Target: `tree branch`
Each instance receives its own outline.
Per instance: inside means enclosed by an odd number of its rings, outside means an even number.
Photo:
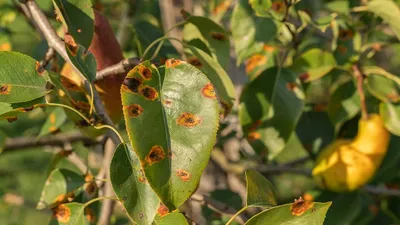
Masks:
[[[360,100],[361,108],[362,119],[367,119],[368,117],[368,113],[366,104],[365,95],[363,88],[364,75],[361,72],[358,64],[352,66],[353,72],[354,75],[357,81],[357,89],[359,96]]]
[[[97,72],[95,80],[95,82],[103,79],[108,76],[114,75],[116,74],[125,73],[132,69],[137,65],[140,63],[140,59],[137,57],[133,58],[131,58],[125,59],[118,63],[111,66],[105,68]]]
[[[61,40],[53,28],[50,24],[47,18],[43,13],[34,0],[27,0],[25,4],[29,10],[32,20],[37,24],[38,28],[43,34],[48,43],[49,47],[54,49],[66,62],[70,64],[80,77],[84,84],[85,89],[87,93],[91,93],[91,86],[89,82],[70,60],[66,51],[64,42]],[[114,127],[113,122],[107,114],[101,99],[96,89],[93,87],[93,92],[94,106],[97,113],[103,121],[107,125]],[[117,135],[113,133],[109,133],[114,143],[119,144],[120,141]]]
[[[368,185],[367,185],[363,187],[363,191],[364,190],[372,194],[381,195],[395,196],[400,197],[400,190],[389,189],[385,187],[376,187]]]
[[[26,137],[10,138],[6,139],[5,145],[3,151],[3,153],[35,147],[46,146],[56,146],[63,147],[65,143],[69,143],[81,141],[88,145],[94,145],[98,143],[98,142],[90,138],[83,135],[79,132],[70,132],[66,133],[63,133],[42,138],[38,140],[37,138],[33,137]]]

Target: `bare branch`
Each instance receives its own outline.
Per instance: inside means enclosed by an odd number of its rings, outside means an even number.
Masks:
[[[97,72],[95,82],[103,79],[108,76],[114,75],[127,72],[133,68],[140,63],[140,59],[136,57],[135,58],[131,58],[125,59],[118,63],[111,66],[105,68]]]
[[[400,190],[389,189],[385,187],[376,187],[368,185],[367,185],[363,187],[363,191],[364,190],[372,194],[380,195],[395,196],[400,197]]]
[[[63,147],[65,143],[69,143],[81,141],[88,145],[94,145],[98,143],[98,142],[90,138],[83,135],[79,132],[70,132],[68,133],[63,133],[42,138],[38,140],[37,138],[33,137],[26,137],[10,138],[6,140],[4,148],[3,153],[35,147],[44,146],[56,146]]]
[[[50,47],[45,54],[45,56],[43,60],[41,61],[40,65],[44,68],[46,67],[55,56],[55,51],[54,49]]]

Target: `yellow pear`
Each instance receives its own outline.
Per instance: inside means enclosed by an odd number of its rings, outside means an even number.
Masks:
[[[390,139],[390,134],[385,127],[382,118],[377,114],[370,114],[367,119],[359,119],[358,132],[356,136],[353,140],[349,139],[338,139],[333,142],[322,150],[316,160],[316,164],[312,172],[313,178],[320,187],[339,192],[352,191],[368,183],[375,174],[387,152]]]

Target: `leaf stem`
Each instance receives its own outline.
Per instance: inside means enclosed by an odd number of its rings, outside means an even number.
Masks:
[[[109,199],[113,200],[117,200],[119,199],[113,196],[107,196],[105,197],[101,197],[95,198],[89,201],[84,204],[84,208],[85,208],[91,204],[97,201],[102,200]]]
[[[161,37],[152,42],[145,50],[142,56],[140,61],[142,61],[146,58],[145,57],[149,52],[152,47],[153,47],[159,42],[166,40],[174,40],[179,42],[183,45],[185,46],[185,43],[184,43],[180,40],[176,38],[166,36],[162,36],[164,37]]]
[[[224,225],[228,225],[233,222],[233,221],[237,216],[243,212],[248,209],[248,206],[246,205],[230,218],[230,220]]]
[[[365,120],[368,119],[368,113],[366,104],[365,95],[363,88],[364,75],[361,72],[358,65],[353,65],[352,67],[354,76],[355,76],[357,83],[357,90],[359,95],[361,107],[362,120],[363,119]]]

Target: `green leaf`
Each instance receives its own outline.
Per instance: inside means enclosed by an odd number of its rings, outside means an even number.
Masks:
[[[91,82],[95,79],[97,70],[97,64],[96,60],[94,56],[90,51],[86,51],[86,50],[82,45],[78,45],[77,49],[71,49],[66,43],[66,47],[68,55],[71,60],[71,61],[84,76]]]
[[[94,14],[92,2],[91,0],[53,0],[57,16],[59,17],[64,26],[68,29],[68,33],[73,37],[76,43],[81,45],[87,49],[91,44],[94,32]]]
[[[386,128],[392,133],[398,136],[400,136],[400,104],[393,104],[389,102],[383,102],[380,104],[379,111],[380,115],[382,118],[384,122]]]
[[[168,59],[166,63],[164,80],[162,84],[160,75],[154,66],[147,61],[140,64],[129,72],[121,88],[124,116],[129,138],[133,148],[138,156],[148,182],[164,204],[171,210],[175,209],[185,202],[196,189],[203,171],[208,162],[212,148],[215,142],[219,121],[218,101],[212,84],[202,72],[188,63],[175,59]]]
[[[239,108],[239,118],[244,134],[247,138],[252,146],[258,153],[263,154],[268,153],[268,159],[272,159],[276,156],[283,150],[288,139],[295,128],[303,110],[304,102],[304,94],[299,80],[294,73],[287,69],[281,69],[274,67],[266,70],[244,88],[241,96]]]
[[[11,103],[16,103],[27,102],[41,97],[47,94],[49,90],[46,90],[46,81],[44,77],[47,72],[45,70],[38,72],[37,65],[37,61],[29,56],[16,52],[0,51],[0,102]]]
[[[110,165],[110,179],[115,193],[122,203],[128,214],[133,221],[139,225],[143,225],[151,224],[155,216],[160,203],[159,199],[147,182],[140,165],[140,162],[133,149],[124,144],[120,144],[116,150]]]
[[[237,57],[237,67],[245,59],[252,54],[261,50],[263,45],[271,40],[277,35],[278,29],[276,23],[270,18],[264,18],[256,17],[251,7],[248,3],[248,0],[240,0],[236,5],[233,11],[231,19],[231,27],[233,27],[232,32],[232,36],[234,43],[235,52]]]
[[[154,221],[154,225],[189,225],[185,217],[182,213],[176,212],[172,212],[162,217],[158,216],[156,217]]]
[[[235,88],[230,77],[217,61],[200,49],[193,46],[188,46],[197,59],[201,65],[197,64],[197,68],[201,70],[208,78],[214,86],[219,100],[223,108],[221,112],[225,116],[230,113],[234,104],[235,98]]]
[[[277,48],[273,47],[275,46],[264,45],[262,50],[252,55],[248,58],[246,59],[245,66],[245,70],[250,80],[253,80],[266,69],[272,67],[276,65],[275,60],[274,60],[278,53]]]
[[[323,49],[314,48],[309,50],[301,55],[298,59],[296,59],[291,69],[300,76],[303,81],[308,82],[318,79],[329,73],[336,65],[335,57],[329,52],[321,50]]]
[[[389,25],[392,29],[399,40],[400,40],[400,25],[397,21],[397,20],[400,16],[400,10],[398,6],[394,1],[390,0],[374,0],[372,1],[368,1],[367,4],[368,10],[372,12],[380,17],[384,20],[384,22],[388,23]]]
[[[63,108],[59,107],[52,109],[48,116],[41,129],[38,135],[38,137],[41,137],[51,133],[59,129],[64,122],[66,121],[67,117]]]
[[[255,15],[262,17],[271,17],[277,20],[281,21],[285,16],[285,15],[287,8],[285,2],[282,0],[248,0],[252,7],[255,12]]]
[[[366,79],[366,88],[367,86],[369,92],[375,97],[381,101],[385,102],[389,101],[395,103],[400,102],[400,85],[398,85],[392,80],[386,77],[370,74]]]
[[[222,67],[226,69],[229,64],[230,60],[230,48],[229,33],[222,27],[210,19],[205,17],[197,16],[190,16],[185,20],[189,23],[186,23],[183,29],[183,40],[189,44],[195,46],[199,48],[204,44],[210,52],[212,57],[217,60]],[[201,44],[198,46],[199,41]]]
[[[57,208],[53,209],[53,216],[50,222],[50,225],[88,225],[90,224],[86,216],[84,215],[88,212],[85,209],[85,208],[84,204],[73,202],[74,203],[70,203],[59,205]]]
[[[256,15],[269,15],[269,13],[268,13],[272,6],[272,4],[271,0],[249,0],[249,2],[254,11],[255,11]]]
[[[356,90],[356,88],[353,82],[349,81],[339,86],[330,97],[327,110],[328,110],[328,115],[335,128],[335,133],[337,133],[344,122],[345,122],[357,115],[360,110],[360,100]]]
[[[358,215],[361,211],[363,206],[363,202],[362,197],[358,192],[354,192],[352,193],[347,193],[341,194],[337,197],[333,199],[333,202],[327,213],[324,225],[352,225],[354,220],[356,219]]]
[[[324,223],[325,216],[328,210],[332,203],[330,202],[324,203],[314,202],[311,208],[307,209],[304,213],[298,216],[292,214],[291,206],[295,203],[278,206],[264,211],[254,216],[244,224],[247,225],[282,225],[286,224],[297,225],[311,224],[316,225],[323,225]]]
[[[76,195],[75,191],[84,185],[85,181],[83,176],[76,173],[72,171],[65,169],[57,169],[52,171],[47,179],[43,189],[41,195],[40,199],[37,205],[37,209],[51,208],[68,199],[68,198],[72,198]]]
[[[248,170],[245,172],[247,187],[247,206],[277,206],[277,199],[276,192],[275,188],[272,183],[256,170]]]
[[[398,163],[400,159],[400,136],[391,135],[388,149],[384,159],[381,164],[378,170],[375,174],[373,180],[369,183],[384,182],[389,182],[389,183],[395,179],[396,179],[397,175],[398,167]]]
[[[3,119],[12,120],[10,121],[17,119],[17,117],[20,113],[32,111],[33,110],[44,105],[45,101],[44,97],[40,97],[40,98],[32,100],[33,101],[18,103],[14,103],[12,104],[0,102],[0,120]]]
[[[7,135],[6,133],[0,130],[0,155],[3,151],[6,143]]]

